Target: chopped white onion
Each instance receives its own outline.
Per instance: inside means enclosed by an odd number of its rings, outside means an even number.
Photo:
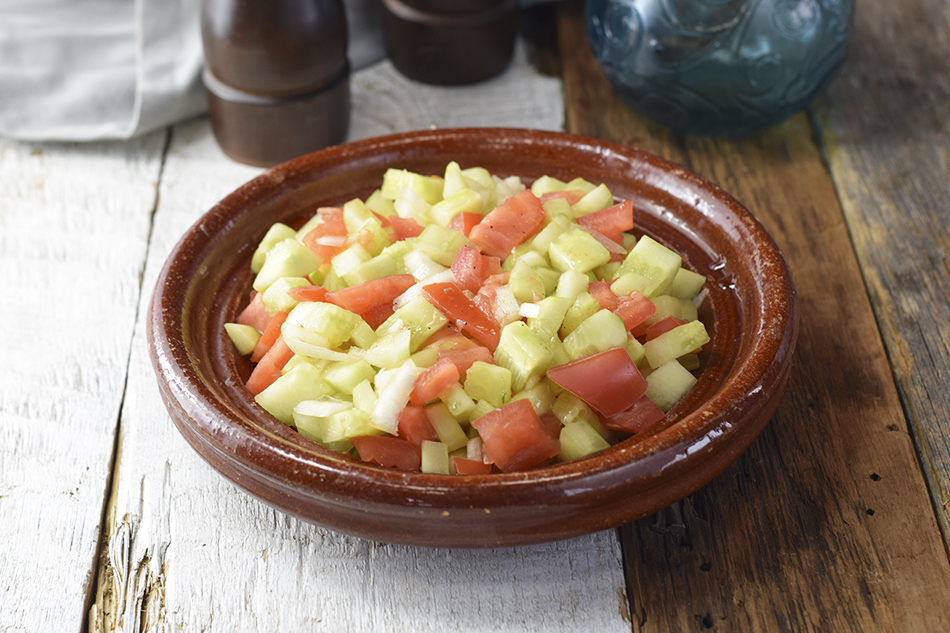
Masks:
[[[353,408],[353,403],[328,396],[325,396],[318,399],[301,401],[294,408],[294,413],[316,417],[328,417],[333,414]]]
[[[401,411],[406,407],[417,376],[421,370],[410,360],[406,360],[403,364],[396,368],[389,370],[380,370],[376,377],[377,393],[378,397],[370,418],[370,425],[392,435],[398,435],[398,418]]]
[[[599,232],[595,230],[578,223],[577,227],[591,235],[609,251],[623,255],[627,255],[627,250],[621,245]]]
[[[531,318],[537,318],[540,314],[541,308],[539,304],[533,303],[522,303],[519,309],[519,313],[522,317]]]

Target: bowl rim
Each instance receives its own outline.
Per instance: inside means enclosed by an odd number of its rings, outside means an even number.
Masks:
[[[678,165],[636,148],[568,133],[514,128],[448,128],[412,131],[361,140],[321,150],[270,168],[223,198],[191,226],[172,249],[158,277],[149,308],[148,347],[166,406],[179,429],[206,460],[214,452],[276,487],[304,497],[317,496],[324,502],[353,495],[374,503],[396,503],[411,507],[469,507],[473,505],[515,505],[527,502],[559,503],[577,494],[606,499],[612,489],[634,486],[646,491],[661,484],[666,471],[676,471],[712,455],[719,445],[732,454],[726,465],[742,452],[769,420],[765,419],[750,437],[738,438],[741,428],[730,420],[739,412],[748,417],[767,404],[753,397],[770,381],[784,386],[798,331],[797,295],[789,268],[771,235],[743,205],[715,184]],[[625,160],[699,192],[729,212],[732,231],[756,242],[755,266],[766,266],[769,279],[760,299],[773,309],[756,311],[763,319],[748,355],[736,359],[729,390],[717,389],[701,408],[685,414],[667,428],[634,442],[625,440],[593,456],[521,472],[463,476],[409,473],[348,460],[298,434],[264,412],[257,419],[249,419],[230,404],[223,404],[207,386],[189,354],[175,306],[186,300],[187,284],[170,284],[168,280],[194,274],[200,262],[181,254],[208,235],[227,231],[235,209],[287,189],[321,169],[327,176],[355,159],[371,155],[390,156],[421,147],[432,147],[450,139],[483,139],[485,150],[515,144],[570,149]]]

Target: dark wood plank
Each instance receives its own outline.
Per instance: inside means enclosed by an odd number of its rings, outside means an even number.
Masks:
[[[950,297],[950,21],[946,0],[910,0],[900,3],[873,3],[859,7],[846,74],[831,87],[826,108],[820,109],[818,119],[824,132],[830,170],[837,184],[853,241],[931,491],[945,541],[950,544],[950,425]]]
[[[588,50],[581,20],[581,3],[572,0],[562,10],[559,28],[570,131],[632,144],[680,163],[713,180],[744,202],[775,236],[786,255],[796,279],[802,307],[802,326],[795,369],[781,407],[762,437],[722,476],[676,505],[621,529],[634,630],[829,631],[950,630],[950,568],[936,521],[836,193],[806,114],[742,141],[678,138],[639,117],[613,98]]]

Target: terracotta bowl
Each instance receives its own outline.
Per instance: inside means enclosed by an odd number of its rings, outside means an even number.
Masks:
[[[276,166],[235,191],[206,213],[175,246],[158,280],[150,308],[149,346],[162,397],[176,426],[196,451],[224,476],[254,496],[291,515],[336,531],[379,541],[427,546],[466,547],[510,546],[563,539],[617,526],[661,509],[710,481],[747,448],[773,415],[786,385],[798,327],[797,298],[787,264],[769,234],[737,201],[712,184],[675,165],[632,148],[560,133],[480,128],[413,132],[336,146]],[[391,165],[425,173],[441,173],[449,160],[531,180],[545,174],[566,180],[577,176],[606,184],[617,197],[635,201],[636,232],[649,233],[682,255],[686,266],[708,276],[708,293],[699,311],[711,334],[698,384],[651,433],[633,437],[587,458],[519,473],[460,477],[401,472],[351,461],[297,434],[260,409],[242,385],[251,368],[234,350],[222,327],[243,307],[252,278],[248,264],[259,240],[274,221],[300,225],[317,205],[333,205],[370,194]]]

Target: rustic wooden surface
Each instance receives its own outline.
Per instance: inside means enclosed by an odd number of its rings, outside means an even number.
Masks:
[[[65,144],[0,142],[0,319],[5,363],[0,366],[0,593],[0,633],[51,631],[702,631],[950,631],[948,400],[950,320],[949,208],[950,9],[940,0],[860,5],[848,63],[828,94],[805,114],[739,142],[678,137],[639,117],[614,99],[589,53],[580,21],[581,0],[537,12],[557,33],[557,45],[531,55],[562,80],[534,71],[521,48],[510,72],[491,82],[466,89],[419,88],[382,63],[355,77],[353,139],[428,126],[503,125],[563,129],[635,145],[680,163],[719,183],[747,205],[772,232],[789,259],[803,306],[797,364],[785,399],[761,438],[722,476],[681,502],[619,530],[537,547],[476,551],[429,550],[383,545],[337,535],[290,519],[239,492],[210,469],[180,438],[161,407],[145,348],[144,308],[160,265],[177,237],[212,203],[260,171],[230,162],[219,151],[204,118],[126,143]]]
[[[659,514],[621,529],[635,630],[668,631],[707,628],[750,631],[934,631],[950,629],[950,569],[936,519],[946,522],[946,488],[938,484],[931,500],[912,439],[918,437],[927,480],[946,483],[947,399],[947,300],[938,290],[947,286],[947,210],[946,61],[934,59],[942,44],[933,26],[920,33],[929,46],[914,46],[909,60],[882,61],[907,49],[907,36],[945,5],[912,2],[891,10],[861,4],[850,59],[830,96],[816,105],[821,117],[802,114],[777,127],[738,141],[677,138],[632,113],[614,98],[584,45],[580,2],[571,2],[560,18],[560,49],[575,51],[563,57],[568,130],[632,144],[685,165],[724,187],[748,206],[773,234],[789,259],[802,304],[802,327],[796,365],[783,405],[762,437],[733,467],[701,491]],[[873,84],[900,85],[905,62],[921,95],[867,98]],[[887,127],[910,98],[923,111],[917,121],[903,119],[899,130]],[[904,398],[899,397],[887,356],[891,355]],[[888,347],[881,340],[862,270]],[[908,314],[907,302],[916,302],[916,312]],[[910,156],[922,144],[924,156]],[[921,321],[912,317],[930,311]]]

